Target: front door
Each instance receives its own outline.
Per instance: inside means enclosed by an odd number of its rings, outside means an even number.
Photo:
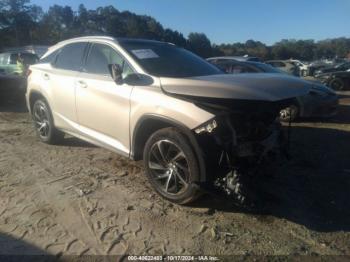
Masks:
[[[87,139],[118,152],[128,156],[130,148],[129,131],[130,97],[133,87],[124,83],[119,85],[113,80],[109,71],[109,65],[114,64],[119,64],[123,69],[123,77],[132,72],[130,67],[118,52],[110,46],[104,44],[94,43],[91,47],[84,68],[84,72],[80,73],[77,79],[76,86],[76,101],[77,115],[82,135]]]

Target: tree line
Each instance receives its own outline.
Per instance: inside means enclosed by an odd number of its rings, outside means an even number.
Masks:
[[[108,35],[116,37],[133,37],[150,39],[169,42],[188,49],[203,57],[226,55],[246,55],[255,56],[265,59],[287,59],[291,58],[305,60],[311,60],[323,58],[346,57],[350,54],[350,38],[344,38],[329,39],[317,42],[313,40],[281,40],[270,47],[259,41],[249,40],[244,43],[223,44],[217,45],[213,44],[204,33],[191,33],[186,37],[178,31],[163,27],[157,20],[150,16],[140,15],[127,11],[122,12],[112,6],[99,7],[94,10],[88,10],[84,5],[80,5],[77,11],[73,11],[71,7],[54,5],[44,12],[40,6],[30,4],[30,0],[0,0],[0,50],[9,47],[32,45],[52,45],[62,40],[74,37],[88,35]]]

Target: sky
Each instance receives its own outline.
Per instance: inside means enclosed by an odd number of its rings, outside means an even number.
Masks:
[[[256,40],[270,45],[282,39],[312,39],[319,40],[338,37],[350,37],[350,0],[31,0],[31,4],[37,4],[45,10],[54,4],[71,6],[75,11],[82,2],[89,9],[94,9],[99,6],[112,5],[120,11],[128,10],[140,15],[148,15],[153,17],[161,23],[164,27],[179,31],[187,37],[190,32],[196,32],[205,33],[214,44],[241,42],[251,39]]]

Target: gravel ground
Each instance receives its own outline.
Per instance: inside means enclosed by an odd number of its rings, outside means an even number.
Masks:
[[[292,131],[292,159],[277,168],[276,174],[257,179],[264,204],[264,212],[256,213],[243,211],[235,207],[229,200],[206,195],[192,207],[174,205],[161,199],[150,187],[143,173],[141,163],[131,161],[108,151],[67,136],[60,146],[51,146],[40,143],[35,136],[30,119],[23,105],[16,104],[3,97],[0,103],[0,254],[45,254],[66,255],[89,254],[188,254],[233,255],[343,254],[350,255],[350,160],[350,92],[342,92],[339,116],[331,119],[294,123]]]

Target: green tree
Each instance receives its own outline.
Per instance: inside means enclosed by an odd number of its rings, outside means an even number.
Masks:
[[[5,36],[2,40],[2,45],[11,46],[15,46],[28,44],[32,42],[33,30],[35,30],[37,25],[38,20],[40,20],[42,14],[42,10],[39,6],[29,5],[30,1],[28,0],[2,0],[0,3],[0,35]]]
[[[188,37],[188,46],[190,49],[191,50],[197,54],[203,57],[210,57],[212,54],[212,48],[210,40],[207,37],[204,33],[190,33]]]

